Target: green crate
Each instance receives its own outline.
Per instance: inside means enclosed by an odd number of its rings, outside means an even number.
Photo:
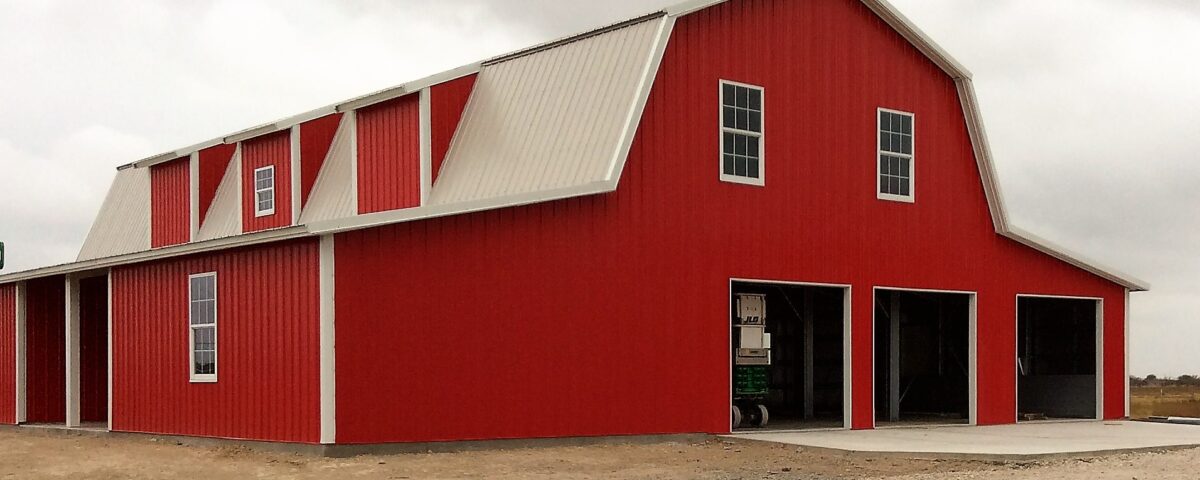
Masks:
[[[760,395],[764,395],[768,393],[769,387],[769,366],[736,366],[734,374],[734,393],[739,396]]]

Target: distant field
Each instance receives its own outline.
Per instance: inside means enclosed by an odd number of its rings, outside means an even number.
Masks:
[[[1131,414],[1133,418],[1143,418],[1151,416],[1171,416],[1200,418],[1200,386],[1170,386],[1168,387],[1134,387],[1131,391]]]

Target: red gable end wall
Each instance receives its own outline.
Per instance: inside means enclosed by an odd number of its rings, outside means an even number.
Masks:
[[[12,284],[0,285],[0,424],[16,424],[16,418],[16,324],[17,320],[16,309],[16,285]]]
[[[242,142],[242,205],[243,232],[247,233],[290,226],[292,222],[291,150],[290,129]],[[275,207],[274,213],[260,217],[255,216],[255,169],[274,166]]]
[[[462,114],[469,99],[477,77],[477,73],[468,76],[430,87],[431,149],[432,179],[435,183],[455,133],[461,120]]]
[[[319,442],[319,316],[317,239],[310,239],[188,257],[167,261],[114,268],[112,272],[113,344],[113,429],[119,431],[310,443]],[[210,272],[217,273],[218,382],[214,383],[189,383],[188,275]]]
[[[199,217],[202,224],[215,197],[218,188],[228,168],[236,149],[236,145],[230,144],[222,144],[199,151],[199,174],[198,185]]]
[[[419,206],[421,201],[419,113],[419,95],[411,94],[400,98],[361,109],[356,113],[358,160],[357,178],[358,182],[358,212],[364,214]]]
[[[338,113],[300,124],[300,148],[301,170],[300,175],[301,205],[305,205],[331,147],[344,114]]]
[[[153,248],[182,244],[190,241],[190,177],[189,158],[186,157],[150,167],[151,181],[151,244]]]
[[[856,428],[872,427],[872,288],[883,286],[978,291],[978,420],[982,425],[1015,421],[1015,297],[1019,292],[1104,297],[1106,418],[1121,417],[1124,409],[1124,288],[1000,237],[994,231],[954,82],[857,0],[747,0],[730,2],[678,20],[618,190],[610,194],[397,225],[336,235],[338,441],[352,443],[729,431],[729,280],[737,278],[852,284],[853,423]],[[723,78],[766,87],[765,188],[719,182],[718,81]],[[876,200],[876,109],[880,106],[916,112],[916,204]],[[419,321],[434,312],[437,322]]]

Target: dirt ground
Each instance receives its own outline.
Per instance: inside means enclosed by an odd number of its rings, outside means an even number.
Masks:
[[[1060,480],[1109,478],[1122,479],[1195,478],[1200,450],[1125,455],[1096,459],[1014,463],[870,458],[808,451],[798,447],[713,440],[696,444],[669,443],[648,445],[568,447],[440,454],[417,454],[331,459],[292,454],[263,453],[242,448],[224,447],[210,448],[186,446],[149,438],[100,438],[18,431],[0,431],[0,478],[41,479],[135,479],[194,478],[206,480],[257,478],[290,479],[346,478],[361,479],[709,479],[832,479],[855,478],[941,479],[980,478],[1015,479],[1053,478]]]

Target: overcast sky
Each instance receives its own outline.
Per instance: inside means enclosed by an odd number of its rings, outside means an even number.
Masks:
[[[8,272],[73,260],[119,164],[205,140],[542,41],[648,12],[674,0],[356,0],[186,0],[164,1],[0,0],[0,107],[0,240],[8,243]],[[1133,296],[1132,369],[1135,374],[1200,373],[1200,284],[1200,86],[1200,0],[893,0],[898,7],[974,73],[1001,180],[1015,224],[1152,283],[1154,291]]]

